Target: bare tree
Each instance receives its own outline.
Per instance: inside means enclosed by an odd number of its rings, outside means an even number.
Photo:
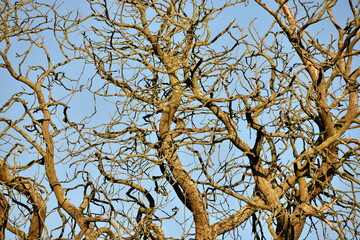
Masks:
[[[322,239],[356,239],[359,232],[359,138],[356,134],[359,127],[359,73],[360,3],[329,1],[214,1],[201,0],[125,1],[88,0],[76,11],[69,11],[68,7],[36,1],[1,2],[1,81],[12,87],[7,99],[3,99],[0,108],[1,115],[0,224],[0,239],[13,234],[22,239],[49,239],[238,239],[251,232],[254,239],[296,239],[308,237]],[[243,26],[241,12],[257,8],[260,18],[274,19],[265,26],[259,26],[255,20]],[[224,22],[221,17],[238,11],[235,19]],[[347,10],[347,20],[337,12],[345,6]]]

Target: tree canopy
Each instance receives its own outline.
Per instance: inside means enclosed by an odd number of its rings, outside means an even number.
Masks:
[[[0,239],[11,237],[22,239],[303,239],[357,239],[360,229],[359,93],[360,57],[360,1],[244,0],[213,1],[209,0],[94,0],[66,2],[32,0],[15,2],[2,0],[0,4],[0,71],[1,75],[0,128]]]

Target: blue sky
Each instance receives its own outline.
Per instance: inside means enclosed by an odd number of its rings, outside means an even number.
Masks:
[[[81,121],[84,117],[96,113],[92,119],[85,119],[84,121],[89,127],[110,121],[117,116],[117,110],[113,103],[100,98],[96,98],[96,106],[93,105],[93,95],[86,90],[88,79],[93,79],[93,87],[95,90],[97,83],[100,87],[102,83],[98,77],[94,76],[93,70],[90,66],[85,66],[79,61],[69,65],[64,70],[67,76],[80,81],[66,82],[66,87],[79,89],[82,84],[84,86],[82,91],[72,95],[61,91],[62,86],[55,86],[51,93],[54,98],[63,98],[65,102],[69,102],[70,108],[68,114],[71,118],[70,121]],[[253,1],[247,4],[242,4],[228,9],[215,20],[211,25],[212,30],[214,34],[223,30],[232,19],[236,19],[236,23],[247,33],[247,29],[251,21],[255,18],[254,26],[260,35],[266,31],[272,22],[272,18],[264,10],[257,6]],[[0,83],[1,84],[0,93],[2,97],[0,100],[0,106],[12,95],[17,92],[28,90],[25,86],[15,81],[4,72],[4,70],[0,69],[1,78]],[[41,51],[35,50],[24,65],[25,69],[28,65],[43,65],[45,56]],[[88,4],[84,1],[65,1],[61,8],[61,11],[78,8],[82,11],[86,11]],[[59,177],[65,180],[68,169],[68,161],[79,160],[83,156],[65,159],[62,159],[66,156],[64,151],[58,161],[65,161],[63,166],[59,165],[60,175]],[[336,19],[343,24],[349,13],[349,9],[343,8],[338,8],[334,13]],[[324,25],[315,30],[320,32],[319,37],[327,37],[330,32],[335,32],[335,28]],[[19,61],[15,54],[24,51],[23,43],[14,41],[13,56],[12,62]],[[21,106],[10,111],[6,112],[6,116],[15,119],[22,113]],[[170,235],[174,232],[174,236],[181,233],[181,229],[175,229],[171,224],[164,227],[165,232]],[[58,50],[51,36],[43,36],[50,49],[54,49]],[[253,237],[247,227],[245,231],[240,229],[243,239],[250,239]],[[68,197],[73,201],[80,203],[80,199],[76,195]],[[286,43],[287,40],[284,38],[285,51],[291,50],[291,46]],[[225,157],[225,150],[220,149],[216,151],[221,155],[219,158]],[[29,176],[43,174],[40,168],[37,173],[29,172]],[[29,156],[20,156],[18,160],[26,162]],[[82,41],[82,36],[74,34],[74,37],[78,37],[78,42]],[[48,224],[54,222],[55,218],[49,217]],[[36,78],[37,71],[35,71],[29,76]],[[57,55],[52,53],[53,61],[57,60]],[[99,127],[100,130],[105,130],[107,126]],[[0,43],[0,50],[4,47],[4,43]],[[36,158],[36,153],[32,154],[31,159]],[[220,42],[226,45],[226,38]],[[31,96],[28,96],[29,102],[33,101]],[[353,63],[355,67],[360,64],[357,57],[358,64]],[[254,141],[254,134],[252,139],[247,139],[251,142]],[[74,141],[79,137],[74,134]],[[45,179],[42,183],[47,187]],[[65,143],[62,149],[67,149]],[[178,204],[168,205],[170,206],[178,206]],[[75,167],[70,170],[75,172]],[[97,171],[95,167],[93,171]],[[71,171],[67,174],[71,175]],[[29,123],[29,120],[24,121]],[[64,144],[59,142],[59,145]]]

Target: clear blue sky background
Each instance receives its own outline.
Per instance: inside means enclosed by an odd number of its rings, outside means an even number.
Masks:
[[[256,18],[255,25],[256,29],[260,34],[266,32],[269,26],[273,21],[272,17],[255,3],[251,1],[246,6],[242,4],[228,9],[215,20],[212,24],[212,30],[214,34],[223,30],[227,23],[235,18],[238,25],[246,30],[252,20]],[[92,101],[92,96],[86,90],[80,94],[76,94],[70,103],[71,107],[68,114],[75,120],[80,120],[86,115],[90,114],[94,110],[93,106],[88,103]],[[25,86],[13,80],[4,70],[0,69],[0,106],[13,94],[20,91]],[[91,123],[96,125],[104,121],[104,118],[111,118],[115,110],[113,104],[99,99],[97,111],[98,111]],[[78,8],[82,11],[88,10],[88,4],[83,0],[70,1],[66,0],[61,7],[61,12]],[[349,13],[349,9],[345,8],[336,8],[333,13],[340,24],[344,24]],[[313,30],[321,31],[320,37],[328,37],[330,32],[335,32],[334,26],[329,25],[325,25]],[[79,74],[81,65],[72,64],[72,68],[66,68],[67,74],[71,75],[73,70],[75,77]],[[176,229],[169,225],[164,228],[168,236],[180,234],[180,229]],[[39,62],[39,64],[45,64],[41,54],[35,53],[31,59],[31,63]],[[243,239],[253,239],[248,227],[246,231],[241,231],[243,235]],[[17,111],[14,107],[14,111],[5,113],[8,118],[11,113],[13,118],[19,115],[21,111]],[[13,52],[22,51],[23,46],[19,43],[14,43],[19,49],[14,48]],[[81,76],[84,80],[93,76],[86,72]],[[80,199],[70,196],[71,201],[80,203]],[[51,225],[54,220],[50,216],[46,223]],[[62,93],[54,92],[54,96],[61,96]],[[64,168],[58,170],[65,172],[69,169]],[[354,66],[360,65],[359,58]],[[18,61],[14,53],[14,61]],[[29,157],[33,160],[37,155]],[[4,44],[0,44],[0,48],[3,48]],[[79,35],[79,41],[81,41],[81,35]],[[52,49],[52,45],[49,45],[49,49]],[[287,49],[291,49],[290,44]],[[55,1],[46,1],[48,3]],[[30,176],[35,173],[29,173]],[[334,233],[334,238],[337,236]],[[221,43],[226,44],[226,42]],[[47,186],[45,182],[43,183]],[[55,199],[54,204],[55,207]]]

